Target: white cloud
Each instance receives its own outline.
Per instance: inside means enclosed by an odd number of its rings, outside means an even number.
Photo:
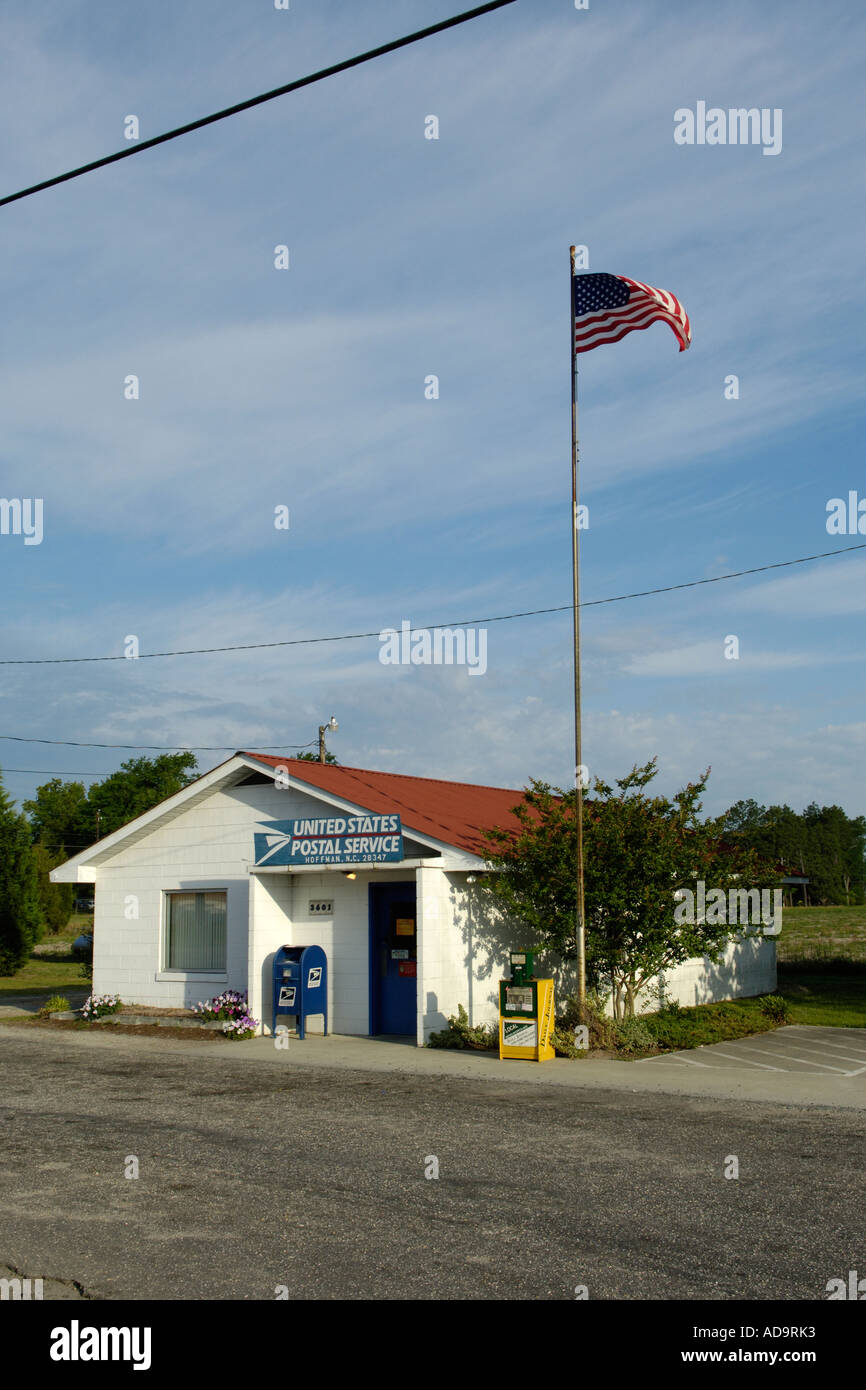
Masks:
[[[857,553],[802,566],[783,577],[763,580],[747,590],[733,596],[732,604],[741,609],[803,619],[837,616],[841,618],[866,611],[866,559]],[[847,539],[828,537],[820,549],[844,549]],[[849,544],[857,544],[852,537]]]

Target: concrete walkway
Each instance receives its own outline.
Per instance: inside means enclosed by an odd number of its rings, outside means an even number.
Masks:
[[[418,1048],[411,1039],[384,1039],[338,1036],[308,1036],[303,1042],[290,1037],[288,1049],[280,1053],[272,1038],[259,1037],[237,1045],[250,1062],[283,1057],[293,1066],[355,1068],[366,1071],[461,1077],[507,1084],[510,1080],[574,1088],[622,1087],[634,1091],[652,1091],[748,1099],[866,1108],[866,1064],[853,1074],[816,1067],[810,1070],[794,1066],[769,1070],[752,1065],[751,1057],[740,1065],[692,1067],[685,1065],[662,1066],[668,1057],[632,1061],[555,1059],[543,1064],[513,1060],[500,1061],[494,1053]],[[866,1052],[866,1030],[817,1029],[798,1027],[736,1041],[743,1044],[761,1044],[792,1031],[808,1037],[812,1034],[854,1034],[862,1052]],[[698,1056],[706,1063],[706,1054],[732,1046],[724,1043],[673,1056]]]
[[[109,1048],[146,1059],[151,1053],[192,1052],[208,1065],[220,1067],[227,1057],[255,1069],[291,1068],[312,1073],[318,1069],[336,1069],[371,1074],[397,1074],[483,1081],[496,1085],[504,1096],[514,1083],[566,1088],[571,1091],[612,1090],[839,1108],[866,1109],[866,1071],[856,1062],[843,1064],[858,1069],[851,1075],[825,1060],[823,1069],[784,1069],[773,1063],[755,1066],[749,1054],[720,1066],[706,1061],[718,1048],[726,1052],[740,1045],[763,1045],[765,1040],[781,1040],[780,1046],[790,1051],[793,1046],[784,1035],[795,1031],[800,1047],[815,1034],[830,1034],[846,1049],[866,1044],[866,1030],[797,1027],[677,1054],[633,1062],[585,1059],[572,1061],[561,1058],[542,1064],[512,1060],[500,1061],[496,1053],[452,1051],[417,1047],[412,1039],[309,1035],[303,1042],[291,1036],[287,1048],[277,1048],[272,1037],[259,1037],[236,1043],[217,1038],[212,1044],[175,1038],[136,1037],[107,1029],[72,1032],[58,1027],[65,1049]],[[33,1036],[28,1029],[16,1029],[18,1036]]]

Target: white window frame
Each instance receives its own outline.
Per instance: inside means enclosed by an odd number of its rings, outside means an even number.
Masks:
[[[229,932],[229,908],[230,894],[228,884],[197,884],[193,887],[181,887],[162,890],[161,897],[160,967],[156,974],[156,980],[169,980],[188,979],[201,982],[227,983],[228,978]],[[198,970],[175,968],[170,968],[167,964],[170,928],[170,899],[173,895],[184,894],[202,894],[219,892],[224,894],[226,905],[225,952],[225,966],[224,970],[206,969]]]

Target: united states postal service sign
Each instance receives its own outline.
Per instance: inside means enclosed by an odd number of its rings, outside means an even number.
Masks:
[[[399,862],[404,858],[401,818],[395,815],[365,815],[310,819],[279,820],[260,822],[264,830],[254,832],[255,866],[303,866]]]

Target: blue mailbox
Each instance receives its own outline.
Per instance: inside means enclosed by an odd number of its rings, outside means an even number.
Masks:
[[[299,1039],[305,1038],[305,1021],[308,1016],[322,1014],[324,1023],[324,1033],[327,1034],[327,960],[323,947],[313,945],[304,947],[282,946],[276,953],[273,965],[273,1007],[272,1032],[276,1034],[277,1014],[297,1015]]]

